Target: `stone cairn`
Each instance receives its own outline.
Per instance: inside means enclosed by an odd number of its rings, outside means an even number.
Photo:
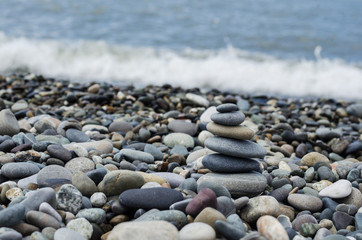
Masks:
[[[203,166],[214,172],[207,174],[198,181],[207,181],[209,177],[214,178],[220,178],[220,182],[229,190],[232,195],[236,197],[245,196],[254,196],[263,192],[266,186],[266,179],[260,172],[260,165],[258,161],[251,158],[263,158],[267,153],[263,147],[249,140],[254,136],[254,132],[246,126],[241,125],[245,119],[245,115],[238,109],[237,105],[228,103],[220,105],[215,109],[218,111],[210,116],[212,121],[207,124],[207,130],[217,136],[208,138],[205,142],[206,147],[216,152],[205,156],[202,161]]]

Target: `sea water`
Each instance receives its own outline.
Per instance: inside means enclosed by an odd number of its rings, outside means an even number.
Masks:
[[[16,71],[28,71],[54,78],[76,81],[106,81],[118,84],[133,84],[137,86],[169,83],[174,86],[212,88],[240,93],[267,94],[276,94],[290,96],[306,96],[362,99],[362,0],[340,0],[323,1],[311,0],[225,0],[190,1],[182,0],[148,0],[131,1],[111,0],[107,1],[93,0],[63,1],[41,0],[0,0],[0,73],[5,74]]]

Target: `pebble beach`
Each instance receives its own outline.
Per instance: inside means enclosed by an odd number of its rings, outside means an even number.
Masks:
[[[267,239],[284,240],[313,239],[317,240],[362,239],[362,102],[329,98],[292,98],[224,92],[216,89],[206,90],[197,88],[187,89],[166,84],[161,86],[150,85],[138,88],[101,82],[81,82],[57,79],[28,73],[0,75],[0,239],[64,240],[99,239],[106,240],[137,239],[180,240],[213,240],[217,239],[238,240]]]

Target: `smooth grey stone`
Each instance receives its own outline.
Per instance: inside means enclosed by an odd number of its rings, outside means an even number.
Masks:
[[[71,152],[62,146],[54,144],[52,144],[47,146],[47,150],[50,156],[61,160],[65,162],[67,162],[72,159],[72,155]]]
[[[150,169],[149,168],[149,167],[147,163],[142,162],[138,164],[135,170],[136,171],[140,171],[145,172]]]
[[[362,213],[358,212],[355,216],[355,224],[356,230],[362,230]]]
[[[292,222],[293,229],[296,231],[299,231],[301,226],[305,223],[311,223],[316,224],[318,223],[316,219],[312,215],[308,214],[304,214],[296,217]]]
[[[37,173],[40,171],[39,167],[31,163],[25,162],[16,162],[12,163],[8,163],[2,166],[1,171],[2,175],[11,179],[19,179],[23,178],[28,177]]]
[[[338,204],[338,203],[330,198],[326,197],[324,197],[322,198],[323,206],[324,208],[328,208],[332,210],[333,211],[335,211]]]
[[[151,133],[148,129],[144,128],[141,128],[138,133],[139,135],[140,140],[145,142],[146,141],[151,137]]]
[[[338,206],[337,204],[336,211],[344,212],[352,216],[353,216],[357,213],[358,209],[354,205],[350,204],[339,204]]]
[[[357,152],[362,151],[362,141],[358,141],[354,142],[350,144],[349,145],[346,150],[346,154],[349,155],[347,154],[352,154]]]
[[[188,223],[186,215],[182,212],[177,210],[162,210],[164,211],[159,211],[152,213],[148,214],[144,217],[136,219],[135,221],[149,221],[162,220],[167,221],[173,223],[175,223],[177,228],[180,229]]]
[[[326,166],[322,166],[318,168],[317,172],[320,180],[327,180],[331,182],[334,182],[335,180],[335,176],[331,170],[327,167]]]
[[[238,240],[242,238],[246,235],[246,232],[238,228],[227,222],[219,220],[218,219],[215,223],[215,227],[218,232],[224,237],[229,240]]]
[[[230,197],[223,196],[219,196],[221,197],[217,197],[217,205],[216,209],[220,212],[226,217],[227,217],[232,214],[234,214],[236,213],[236,209],[234,204]]]
[[[119,152],[124,155],[127,160],[132,161],[138,160],[146,163],[150,164],[154,163],[154,159],[153,155],[152,155],[148,153],[136,150],[128,149],[123,149]]]
[[[225,155],[243,158],[263,158],[268,152],[260,145],[248,140],[243,140],[231,139],[220,137],[213,137],[209,138],[205,141],[205,146],[210,149]]]
[[[235,214],[232,214],[227,217],[226,221],[231,224],[238,229],[239,229],[244,232],[246,232],[246,230],[242,221],[239,215]]]
[[[162,151],[161,151],[156,147],[155,146],[150,144],[146,144],[144,148],[144,152],[151,154],[154,158],[156,160],[161,160],[163,159],[163,155]]]
[[[92,208],[92,204],[89,198],[85,196],[83,196],[82,199],[82,204],[81,208],[83,209],[88,208]]]
[[[179,189],[183,190],[188,189],[186,190],[190,190],[194,192],[197,192],[197,188],[198,186],[196,180],[193,178],[188,178],[184,180],[178,187]]]
[[[187,148],[182,145],[178,145],[174,146],[170,151],[170,154],[179,154],[185,157],[187,157],[189,153],[187,149]]]
[[[0,135],[5,135],[12,136],[20,132],[20,127],[16,118],[12,112],[8,109],[4,109],[0,111]]]
[[[202,162],[203,166],[209,169],[214,172],[227,173],[239,173],[246,172],[257,171],[260,169],[260,165],[258,161],[252,159],[244,158],[240,158],[228,156],[220,154],[210,154],[205,156],[202,160]]]
[[[71,229],[67,228],[61,228],[57,230],[54,235],[54,240],[71,240],[69,239],[76,240],[86,240],[86,238],[84,237],[79,233]]]
[[[169,210],[178,210],[184,212],[185,212],[187,205],[194,199],[188,198],[190,199],[185,199],[181,201],[179,201],[173,204],[169,207]]]
[[[3,141],[0,145],[0,151],[5,152],[11,152],[9,151],[16,147],[16,145],[13,140],[9,140],[11,139]]]
[[[242,112],[238,111],[233,111],[235,112],[219,113],[215,113],[211,115],[211,120],[216,123],[221,125],[230,126],[235,126],[239,125],[245,120],[245,116]]]
[[[350,171],[347,176],[347,180],[351,182],[352,182],[358,179],[359,178],[360,178],[361,171],[358,169],[355,168],[351,170]]]
[[[203,182],[211,182],[216,183],[225,187],[229,192],[233,198],[237,198],[243,196],[253,197],[258,195],[265,190],[267,182],[266,178],[262,174],[258,173],[248,173],[228,174],[212,173],[208,173],[198,179],[199,189]]]
[[[41,203],[46,202],[50,205],[51,205],[55,210],[57,205],[56,196],[54,189],[47,187],[33,191],[29,192],[26,195],[26,199],[21,202],[20,204],[24,206],[25,206],[25,211],[26,213],[31,210],[38,210]]]
[[[229,192],[227,188],[223,186],[216,182],[205,181],[201,181],[203,182],[198,183],[197,188],[197,192],[198,192],[203,188],[208,188],[214,191],[217,197],[224,196],[231,198],[230,192]]]
[[[360,103],[357,103],[349,105],[346,109],[347,113],[358,117],[361,118],[362,118],[362,104]]]
[[[316,131],[317,136],[322,140],[326,142],[334,138],[339,138],[341,137],[341,133],[335,130],[333,130],[326,128],[318,128]]]
[[[122,160],[119,164],[120,169],[125,170],[127,170],[136,171],[137,167],[133,164],[125,160]],[[146,165],[148,166],[147,163]],[[148,168],[147,166],[147,168],[146,171]]]
[[[86,142],[90,141],[90,140],[89,136],[77,129],[71,128],[67,130],[66,131],[66,137],[70,140],[68,141],[74,142],[78,142],[76,143],[82,142]]]
[[[331,209],[327,208],[325,208],[320,214],[319,219],[321,220],[323,219],[327,219],[332,220],[333,212]]]
[[[288,217],[284,215],[279,215],[277,218],[277,219],[282,225],[285,229],[290,228],[292,228],[292,223],[290,221],[289,217]]]
[[[119,197],[119,202],[124,206],[137,209],[139,208],[146,209],[151,209],[156,208],[160,210],[164,210],[169,209],[170,206],[176,202],[183,200],[183,195],[179,192],[175,190],[167,188],[157,187],[158,188],[136,189],[132,189],[124,191]]]
[[[250,107],[250,103],[246,100],[245,99],[237,98],[237,105],[239,110],[244,111],[248,111]]]
[[[270,193],[270,196],[274,197],[278,202],[284,202],[287,198],[289,194],[290,190],[289,192],[286,188],[280,187],[282,188],[278,188],[274,190]]]
[[[23,239],[21,234],[18,232],[10,228],[5,227],[1,227],[0,230],[0,239],[3,240],[21,240]]]
[[[323,239],[326,240],[350,240],[350,239],[341,235],[337,234],[332,234],[327,236]]]
[[[228,103],[224,103],[226,104],[222,104],[216,107],[216,110],[220,113],[224,113],[238,111],[239,109],[237,105],[236,104]]]
[[[88,220],[89,222],[99,224],[103,223],[106,219],[106,213],[103,209],[99,208],[89,208],[87,209],[83,209],[79,211],[76,215],[76,218],[82,218],[82,217]]]
[[[8,207],[4,209],[0,210],[0,227],[11,227],[19,223],[23,220],[25,219],[25,206],[21,204],[15,204],[14,206]]]

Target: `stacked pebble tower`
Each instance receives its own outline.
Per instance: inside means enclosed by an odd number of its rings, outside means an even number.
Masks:
[[[220,105],[216,108],[218,112],[211,115],[211,119],[212,121],[207,124],[207,130],[217,136],[209,138],[204,142],[206,147],[218,153],[216,153],[205,156],[202,161],[203,166],[207,168],[213,172],[213,174],[242,174],[246,177],[254,178],[256,175],[258,179],[263,177],[260,173],[260,166],[259,162],[250,158],[263,158],[267,152],[263,147],[249,140],[255,135],[253,131],[247,127],[241,125],[245,119],[245,115],[240,111],[238,109],[237,105],[228,103]],[[248,195],[247,190],[246,192],[237,194]],[[249,194],[253,195],[256,194],[254,190]],[[262,185],[259,190],[264,191]]]

